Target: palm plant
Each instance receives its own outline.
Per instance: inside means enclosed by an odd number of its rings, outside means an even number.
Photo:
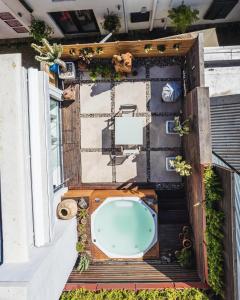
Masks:
[[[180,135],[178,136],[188,135],[190,132],[190,118],[187,119],[181,123],[180,118],[179,116],[175,116],[174,119],[174,129],[172,129]]]
[[[120,20],[118,15],[113,12],[111,13],[110,14],[108,10],[108,12],[105,16],[104,14],[104,19],[103,26],[104,30],[111,32],[116,32],[120,29],[121,25]]]
[[[171,20],[173,25],[178,32],[182,33],[186,32],[186,31],[188,27],[199,19],[198,14],[199,16],[199,11],[195,9],[191,9],[191,6],[187,5],[184,4],[184,1],[182,1],[181,5],[168,11],[168,16]]]
[[[62,45],[54,43],[51,46],[50,43],[46,40],[48,39],[43,38],[41,41],[42,45],[37,45],[33,43],[32,42],[31,46],[34,50],[40,54],[35,56],[35,59],[40,62],[44,62],[50,66],[57,64],[61,67],[63,71],[66,71],[66,63],[62,60],[60,59],[63,51],[63,49]]]
[[[177,173],[179,173],[180,176],[189,176],[191,175],[191,171],[192,167],[188,164],[187,165],[186,161],[182,160],[182,156],[176,156],[174,160],[170,160],[169,162],[171,167],[173,167]]]

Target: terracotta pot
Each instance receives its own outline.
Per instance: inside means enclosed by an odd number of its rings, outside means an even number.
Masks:
[[[58,204],[57,208],[57,212],[58,218],[65,220],[71,219],[77,215],[77,204],[75,200],[73,199],[65,199]]]
[[[182,244],[184,248],[188,248],[188,249],[192,247],[192,241],[189,239],[183,239],[183,240]]]

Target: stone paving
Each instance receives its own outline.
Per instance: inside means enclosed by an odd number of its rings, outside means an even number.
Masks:
[[[179,136],[166,134],[166,121],[173,119],[174,115],[178,115],[181,108],[181,99],[176,103],[164,103],[161,99],[162,86],[169,81],[181,80],[181,70],[179,64],[160,66],[146,63],[144,60],[135,67],[138,71],[137,77],[131,76],[120,82],[101,79],[93,83],[87,74],[80,74],[80,111],[81,133],[81,177],[83,183],[117,183],[132,182],[145,183],[149,182],[158,183],[170,182],[175,183],[181,182],[180,176],[171,171],[166,171],[166,157],[181,154],[181,140]],[[141,153],[135,157],[125,157],[120,153],[120,148],[115,145],[114,118],[119,111],[119,107],[125,104],[136,104],[138,109],[137,115],[145,118],[145,125],[143,129],[144,142]]]

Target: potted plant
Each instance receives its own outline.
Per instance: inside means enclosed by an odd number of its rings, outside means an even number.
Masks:
[[[175,159],[169,161],[170,164],[180,176],[189,176],[191,175],[191,171],[192,167],[188,164],[187,165],[186,161],[182,160],[182,156],[179,155],[175,157]]]
[[[108,13],[104,15],[103,29],[109,32],[118,32],[121,26],[120,20],[118,15],[117,14],[113,12],[109,13],[109,10]]]
[[[49,26],[42,20],[37,19],[33,18],[31,22],[30,29],[30,35],[32,36],[35,41],[40,42],[43,38],[47,39],[54,33],[52,28]]]
[[[82,253],[85,251],[85,243],[81,242],[77,242],[76,246],[76,250],[77,252]]]
[[[187,28],[199,19],[198,14],[199,16],[199,11],[195,9],[192,9],[191,6],[187,5],[184,4],[184,1],[182,1],[181,5],[168,11],[168,16],[170,19],[172,23],[172,24],[178,32],[182,33],[186,32]]]
[[[62,45],[54,43],[51,46],[50,44],[46,39],[42,39],[41,41],[42,45],[37,45],[33,43],[32,42],[31,47],[35,49],[40,55],[35,55],[35,59],[40,62],[45,62],[48,66],[49,64],[49,70],[55,73],[59,73],[59,65],[61,69],[62,67],[63,72],[67,71],[66,64],[63,60],[60,59],[63,51]]]
[[[152,44],[146,44],[144,48],[144,52],[147,53],[148,53],[152,50],[153,50]]]
[[[176,251],[175,254],[176,257],[178,262],[181,266],[185,268],[190,269],[193,267],[194,263],[193,257],[193,253],[191,249],[187,248],[184,248],[180,251]]]
[[[190,127],[191,119],[189,118],[182,122],[180,120],[180,116],[175,116],[174,119],[174,131],[180,135],[178,136],[188,135],[190,132]]]
[[[162,44],[158,45],[157,44],[157,49],[159,53],[163,53],[166,49],[166,46]]]
[[[102,47],[98,47],[95,49],[95,53],[98,55],[100,55],[104,53],[103,48]]]
[[[95,51],[90,47],[86,47],[81,49],[80,48],[79,55],[79,69],[82,71],[86,70],[88,65],[89,65],[95,53]]]

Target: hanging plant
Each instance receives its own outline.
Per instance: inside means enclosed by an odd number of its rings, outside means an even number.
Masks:
[[[109,10],[108,12],[105,16],[104,14],[104,19],[103,26],[104,30],[108,31],[109,32],[118,32],[121,26],[120,20],[118,15],[117,14],[113,12],[109,13]]]
[[[35,41],[40,42],[43,38],[48,39],[54,33],[53,29],[49,26],[42,20],[40,20],[33,18],[31,22],[30,29],[30,34],[33,38]]]
[[[162,53],[166,50],[166,46],[162,44],[158,45],[157,44],[157,48],[158,52]]]
[[[180,155],[176,156],[174,160],[170,160],[169,162],[171,167],[173,167],[177,173],[179,173],[180,176],[190,176],[191,174],[191,169],[192,169],[191,165],[187,164],[186,161],[182,160],[182,156],[178,156]]]
[[[174,129],[172,129],[182,137],[184,135],[188,135],[190,132],[190,118],[189,118],[182,122],[181,123],[180,118],[179,116],[175,116],[174,119]]]
[[[198,14],[199,16],[199,11],[195,9],[192,9],[191,6],[187,5],[184,4],[184,0],[181,5],[168,11],[168,16],[170,19],[177,32],[183,33],[186,32],[187,28],[199,19]]]
[[[146,44],[144,48],[145,53],[148,53],[153,50],[152,44]]]

